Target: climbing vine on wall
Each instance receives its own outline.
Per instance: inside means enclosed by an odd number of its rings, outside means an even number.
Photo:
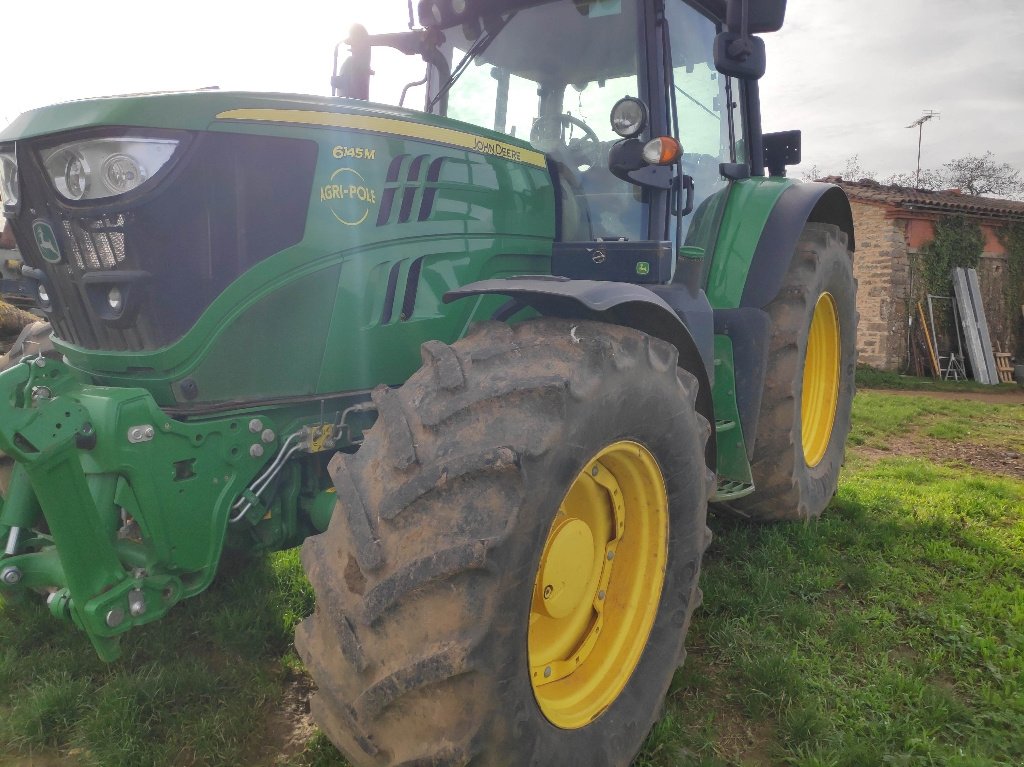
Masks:
[[[1004,293],[1009,317],[1020,319],[1020,308],[1024,303],[1024,222],[1017,222],[1008,226],[1000,232],[1000,237],[1006,251],[1007,261],[1007,273],[1004,285]]]
[[[953,296],[951,272],[954,267],[977,268],[984,248],[985,240],[980,225],[961,216],[952,216],[935,221],[934,238],[922,248],[919,266],[922,279],[927,292],[936,295]]]

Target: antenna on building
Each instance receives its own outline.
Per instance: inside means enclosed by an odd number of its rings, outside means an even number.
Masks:
[[[934,117],[940,117],[940,113],[933,110],[924,110],[924,114],[918,119],[905,127],[910,128],[918,127],[919,132],[917,162],[915,180],[915,188],[919,188],[920,184],[921,154],[921,149],[923,129],[923,124]]]

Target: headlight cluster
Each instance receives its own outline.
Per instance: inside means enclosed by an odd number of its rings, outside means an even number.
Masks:
[[[4,209],[14,209],[18,204],[20,195],[17,163],[14,151],[0,153],[0,197],[3,201]]]
[[[118,137],[81,140],[60,145],[44,152],[43,163],[51,184],[62,197],[70,201],[102,199],[126,193],[138,187],[154,176],[170,160],[179,142],[175,140],[134,137]]]

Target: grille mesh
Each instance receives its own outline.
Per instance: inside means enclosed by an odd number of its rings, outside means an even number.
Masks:
[[[127,222],[126,214],[118,213],[94,219],[72,219],[63,221],[63,226],[74,263],[80,271],[114,270],[126,257],[124,228]]]

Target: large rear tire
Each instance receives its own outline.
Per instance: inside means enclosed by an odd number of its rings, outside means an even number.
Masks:
[[[676,348],[630,329],[589,322],[540,319],[514,326],[486,323],[452,346],[430,341],[423,346],[423,368],[398,390],[380,388],[373,395],[380,417],[356,455],[338,455],[330,466],[339,501],[327,533],[306,540],[301,557],[317,596],[316,612],[299,625],[295,644],[318,686],[311,711],[327,735],[356,767],[395,767],[624,767],[632,760],[657,716],[682,651],[683,637],[699,598],[698,575],[707,540],[706,505],[712,482],[702,457],[710,426],[695,410],[696,380],[677,368]]]
[[[818,517],[836,492],[850,424],[856,361],[856,286],[852,272],[852,255],[847,248],[847,235],[836,226],[809,222],[803,230],[779,295],[766,308],[773,322],[767,374],[751,466],[756,492],[728,504],[732,509],[759,521],[804,520]]]

